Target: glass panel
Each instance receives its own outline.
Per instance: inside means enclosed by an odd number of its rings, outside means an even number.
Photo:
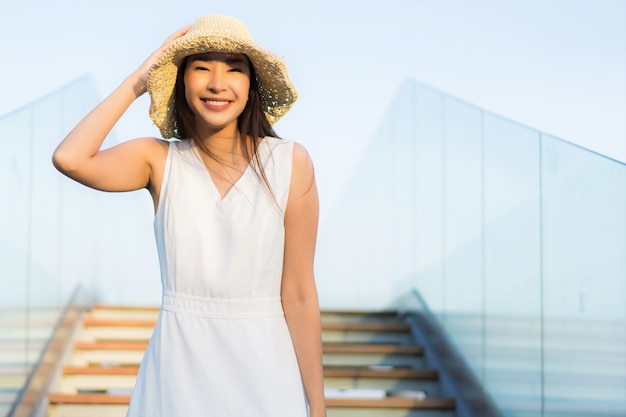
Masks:
[[[324,293],[325,305],[331,306],[336,304],[344,308],[386,308],[397,298],[410,290],[413,285],[411,247],[414,238],[412,223],[413,215],[411,185],[413,173],[411,137],[403,133],[412,128],[412,85],[407,83],[400,88],[397,97],[361,156],[350,183],[336,205],[328,212],[324,220],[325,226],[320,230],[317,258],[326,261],[316,263],[316,273],[318,277],[341,276]],[[389,285],[391,276],[399,277],[393,285]]]
[[[0,119],[0,154],[2,161],[0,165],[0,184],[4,194],[11,200],[2,205],[2,215],[0,215],[0,268],[2,275],[3,288],[0,292],[0,302],[3,307],[10,307],[24,306],[27,301],[26,289],[25,285],[29,267],[28,260],[30,229],[28,212],[30,208],[32,171],[32,146],[31,137],[32,111],[27,108],[11,114]],[[18,285],[8,285],[10,283]]]
[[[485,385],[505,414],[515,415],[515,407],[521,407],[529,413],[541,413],[541,325],[540,217],[539,136],[538,132],[491,114],[485,114],[484,127],[484,285],[485,297],[484,314],[485,320],[483,353],[485,365],[483,372]]]
[[[417,83],[404,83],[365,151],[345,192],[322,221],[317,261],[322,306],[372,308],[393,305],[408,283],[419,291],[506,416],[617,416],[626,414],[626,165],[603,157],[489,113]],[[342,277],[329,287],[324,277]]]
[[[31,371],[38,362],[49,338],[53,333],[63,307],[74,288],[63,291],[62,244],[61,236],[65,235],[62,221],[63,213],[63,177],[52,167],[51,158],[53,150],[64,134],[62,129],[66,120],[76,123],[81,115],[76,108],[64,108],[64,93],[75,88],[83,103],[89,96],[93,104],[94,95],[89,80],[85,78],[22,109],[0,118],[0,176],[0,185],[9,203],[3,205],[0,221],[0,276],[2,280],[2,289],[0,293],[0,416],[6,415],[22,389]]]
[[[88,188],[69,179],[58,173],[55,175],[61,178],[60,202],[61,206],[60,221],[63,232],[58,238],[60,250],[60,292],[62,297],[67,298],[79,282],[90,290],[94,290],[94,281],[97,277],[101,264],[97,261],[103,255],[99,254],[103,238],[101,224],[104,220],[107,206],[101,205],[102,193]],[[95,103],[95,92],[92,84],[85,81],[67,87],[63,92],[63,120],[62,127],[63,131],[57,142],[71,130],[88,112]]]
[[[415,167],[413,162],[415,150],[414,132],[415,128],[415,121],[413,117],[415,104],[414,83],[405,82],[401,87],[395,99],[389,107],[389,117],[390,121],[388,146],[384,142],[379,144],[379,148],[389,147],[390,155],[389,166],[380,168],[389,172],[387,185],[381,191],[387,194],[389,198],[380,198],[384,203],[380,214],[381,218],[388,219],[390,226],[388,230],[387,245],[389,253],[388,261],[381,265],[380,274],[395,277],[393,289],[389,294],[392,299],[396,299],[409,291],[415,284],[415,257],[411,255],[413,251],[415,235],[415,201],[412,191],[415,187]],[[384,284],[380,286],[390,288],[389,285]]]
[[[441,94],[424,86],[416,85],[414,102],[415,136],[412,140],[415,150],[413,157],[414,163],[414,186],[412,192],[415,206],[414,215],[414,236],[415,245],[407,255],[415,260],[415,286],[429,302],[432,310],[440,312],[444,305],[443,270],[443,143],[443,98]]]
[[[482,114],[480,110],[467,104],[447,97],[444,101],[444,141],[443,190],[444,194],[443,209],[443,275],[444,303],[440,316],[445,329],[466,329],[449,333],[451,337],[469,358],[469,363],[479,375],[482,367],[482,358],[476,354],[481,352],[481,323],[472,318],[479,317],[483,304],[482,281],[482,241],[481,237],[482,219]]]
[[[567,411],[573,416],[626,415],[626,171],[622,165],[544,134],[542,150],[543,274],[544,309],[545,416],[550,416]]]
[[[29,214],[32,186],[32,147],[30,127],[32,123],[32,110],[25,108],[0,118],[0,187],[4,195],[0,218],[0,281],[2,286],[0,296],[0,416],[5,416],[25,382],[31,367],[29,360],[29,338],[30,330],[28,326],[30,319],[27,308],[28,298],[27,286],[30,275],[29,255],[30,247],[30,229]]]
[[[32,204],[30,208],[31,224],[31,245],[30,260],[32,277],[29,292],[29,304],[34,305],[58,305],[62,302],[60,293],[59,256],[60,248],[54,243],[58,241],[58,236],[61,232],[59,223],[61,208],[60,190],[61,186],[61,177],[51,164],[51,156],[56,146],[62,137],[61,127],[62,119],[62,95],[59,93],[45,97],[36,103],[32,107],[34,121],[31,127],[33,141],[32,164],[33,181]]]

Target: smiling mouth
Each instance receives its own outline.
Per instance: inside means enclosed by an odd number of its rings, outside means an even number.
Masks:
[[[226,100],[220,100],[204,99],[200,99],[204,102],[210,105],[215,106],[222,106],[230,103],[230,101]]]
[[[220,111],[225,110],[229,108],[231,103],[233,103],[229,100],[218,100],[212,99],[204,98],[200,100],[204,103],[206,109],[213,111]]]

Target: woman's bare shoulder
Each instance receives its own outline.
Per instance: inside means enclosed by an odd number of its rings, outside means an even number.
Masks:
[[[153,137],[143,137],[130,140],[129,142],[136,143],[136,145],[141,147],[147,152],[156,152],[160,153],[168,151],[170,142],[166,140]]]
[[[292,167],[291,190],[290,192],[291,196],[297,198],[307,193],[315,185],[315,178],[313,162],[306,148],[301,144],[297,142],[293,143]]]
[[[144,137],[128,140],[124,145],[134,150],[130,151],[143,156],[148,164],[154,166],[164,162],[167,156],[170,142],[166,140],[153,137]]]
[[[301,144],[297,142],[293,142],[293,168],[295,171],[299,171],[303,173],[311,173],[313,169],[313,162],[307,149]]]

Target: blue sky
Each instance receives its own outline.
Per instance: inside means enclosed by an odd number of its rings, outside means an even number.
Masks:
[[[133,0],[82,1],[74,0],[25,0],[4,5],[0,14],[1,57],[0,75],[0,116],[7,113],[87,73],[92,76],[103,98],[172,32],[204,14],[221,13],[235,16],[247,25],[258,43],[285,57],[300,98],[290,113],[276,127],[282,137],[299,141],[309,149],[316,163],[322,198],[328,203],[340,192],[364,146],[371,137],[403,79],[412,78],[481,107],[534,128],[542,130],[621,161],[626,161],[626,0],[388,0],[384,2],[345,0],[323,0],[314,2],[258,1]],[[137,102],[116,128],[118,138],[158,135],[147,116],[148,101],[146,96]]]

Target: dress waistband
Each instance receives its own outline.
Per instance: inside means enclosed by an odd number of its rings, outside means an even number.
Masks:
[[[267,317],[283,316],[284,314],[280,296],[272,297],[232,298],[210,298],[190,295],[164,290],[162,300],[162,310],[197,316],[224,318]]]

